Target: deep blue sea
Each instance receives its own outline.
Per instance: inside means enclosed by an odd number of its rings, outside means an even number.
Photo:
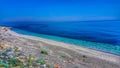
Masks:
[[[29,21],[31,22],[6,22],[0,23],[0,25],[8,26],[13,27],[12,29],[17,32],[19,33],[31,35],[42,37],[55,40],[64,42],[78,45],[85,47],[90,48],[97,50],[108,52],[114,54],[120,55],[120,21],[84,21],[68,22],[33,22]]]

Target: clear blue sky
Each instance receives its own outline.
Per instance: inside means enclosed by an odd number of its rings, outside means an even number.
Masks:
[[[52,19],[57,18],[64,18],[68,19],[75,18],[89,19],[93,18],[97,19],[101,18],[112,19],[119,19],[120,21],[120,0],[0,0],[0,18],[2,19],[6,19],[17,18],[15,17],[19,18],[23,18],[21,17],[25,18],[29,17],[36,18],[54,18]]]

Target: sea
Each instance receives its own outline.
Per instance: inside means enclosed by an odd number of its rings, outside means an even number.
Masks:
[[[9,22],[1,22],[0,25],[5,26],[13,27],[11,29],[16,32],[19,33],[29,35],[45,38],[49,39],[66,43],[73,44],[77,46],[79,46],[92,49],[109,53],[113,54],[118,55],[120,56],[120,22],[119,20],[115,21],[116,20],[112,21],[111,20],[107,21],[69,21],[65,22],[61,21],[60,22],[56,21],[31,21],[23,22],[25,21]]]

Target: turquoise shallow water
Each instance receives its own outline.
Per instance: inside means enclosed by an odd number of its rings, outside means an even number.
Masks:
[[[113,54],[118,55],[120,56],[120,46],[118,45],[114,45],[99,43],[91,42],[80,40],[72,39],[61,37],[48,35],[40,34],[35,33],[22,30],[14,28],[12,30],[18,33],[28,35],[40,37],[48,39],[52,39],[53,40],[62,42],[72,44],[79,46],[80,46],[92,49],[106,52]],[[61,46],[62,46],[62,45],[61,44]]]
[[[120,45],[120,21],[116,21],[112,20],[114,21],[77,21],[61,22],[54,22],[48,21],[40,22],[42,21],[37,22],[33,21],[23,22],[16,21],[18,22],[5,22],[1,24],[0,22],[0,25],[12,27],[27,31],[36,33],[40,34],[44,34],[49,35],[63,37],[70,38],[79,40],[83,40],[88,41],[101,43],[108,44],[116,45]]]

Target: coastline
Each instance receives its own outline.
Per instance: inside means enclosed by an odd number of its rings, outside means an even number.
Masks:
[[[31,39],[35,40],[39,40],[40,41],[48,44],[51,45],[57,46],[69,49],[77,52],[81,54],[86,55],[97,58],[108,61],[115,63],[119,63],[118,64],[120,63],[119,59],[120,61],[120,56],[115,55],[108,53],[104,52],[91,49],[83,47],[78,46],[71,44],[60,42],[52,40],[47,39],[34,36],[26,35],[24,35],[20,34],[20,35],[14,32],[12,33],[17,36]],[[62,45],[63,46],[61,46],[61,45]],[[82,51],[82,52],[81,53],[81,51]]]
[[[4,40],[7,41],[10,45],[15,46],[22,47],[20,48],[24,49],[22,50],[30,53],[37,58],[47,58],[49,63],[54,64],[58,63],[59,65],[64,66],[61,68],[75,68],[76,65],[79,68],[118,68],[120,67],[119,63],[120,65],[120,56],[115,55],[108,53],[103,52],[94,50],[92,49],[82,47],[71,44],[60,42],[48,39],[32,36],[21,34],[19,34],[13,31],[9,30],[8,31],[4,33],[2,32],[0,32],[2,35],[0,35],[0,36],[4,36],[2,37],[6,39]],[[43,49],[47,49],[49,51],[49,55],[44,55],[40,54],[40,50]],[[62,58],[61,55],[64,55]]]
[[[112,54],[120,56],[120,45],[115,45],[109,44],[99,43],[86,41],[74,39],[62,37],[56,36],[47,35],[34,33],[32,32],[26,31],[19,29],[13,28],[12,30],[17,33],[30,36],[33,36],[46,39],[60,42],[71,44],[76,46],[80,46],[81,47],[90,49],[103,52]]]

